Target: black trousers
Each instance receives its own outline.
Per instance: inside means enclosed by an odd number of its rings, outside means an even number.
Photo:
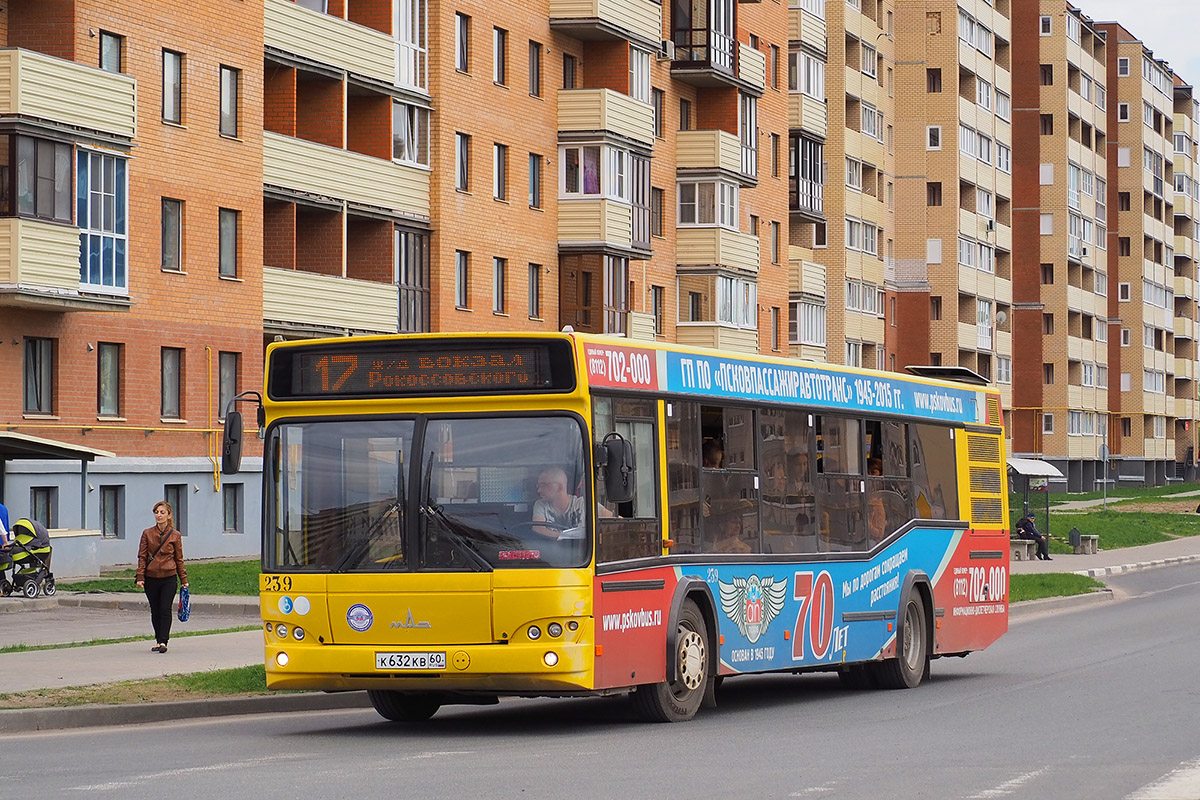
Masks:
[[[1048,540],[1046,536],[1041,534],[1036,536],[1024,533],[1021,533],[1019,538],[1032,540],[1037,543],[1037,557],[1040,559],[1049,559],[1048,548]]]
[[[176,574],[167,577],[159,578],[146,576],[144,580],[144,590],[149,602],[152,621],[156,642],[164,644],[168,643],[173,616],[173,603],[178,585],[178,580]]]

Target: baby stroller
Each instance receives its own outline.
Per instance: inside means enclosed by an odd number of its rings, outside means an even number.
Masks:
[[[13,542],[7,554],[13,569],[11,582],[3,581],[5,593],[17,592],[22,593],[28,598],[35,598],[41,592],[48,596],[56,594],[56,586],[50,567],[52,552],[48,530],[40,522],[22,518],[12,525]]]

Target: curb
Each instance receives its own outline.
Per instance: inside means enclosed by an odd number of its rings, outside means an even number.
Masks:
[[[1085,570],[1079,570],[1072,573],[1094,578],[1098,578],[1155,568],[1182,564],[1200,561],[1200,554],[1190,555],[1124,565],[1104,567]]]
[[[112,609],[126,611],[147,611],[147,603],[144,597],[130,598],[115,596],[89,595],[54,597],[59,607],[71,607]],[[228,601],[192,601],[191,606],[193,614],[197,611],[233,615],[242,614],[260,617],[259,601],[248,602],[239,598]]]
[[[370,708],[371,704],[365,691],[334,693],[307,693],[257,696],[253,697],[119,705],[105,705],[9,710],[0,711],[0,734],[146,723],[269,713]]]
[[[1062,597],[1055,597],[1024,601],[1009,604],[1009,617],[1010,621],[1052,611],[1063,610],[1084,607],[1114,600],[1114,595],[1111,589],[1101,589],[1084,594]]]

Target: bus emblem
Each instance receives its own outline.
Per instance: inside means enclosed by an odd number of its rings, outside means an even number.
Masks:
[[[348,625],[357,632],[364,632],[370,628],[373,622],[373,615],[369,608],[361,604],[355,604],[348,609],[346,617]]]
[[[432,627],[430,621],[415,622],[410,608],[409,607],[406,621],[392,621],[390,627],[406,629],[421,628],[428,629]]]
[[[735,576],[730,584],[718,580],[722,610],[736,625],[739,631],[752,644],[757,642],[766,632],[769,625],[783,610],[786,600],[786,578],[778,580],[770,576],[760,578],[752,574],[747,578]]]

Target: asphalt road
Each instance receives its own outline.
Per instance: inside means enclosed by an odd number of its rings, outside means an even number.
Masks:
[[[847,692],[830,676],[765,676],[726,681],[718,708],[681,725],[641,724],[622,699],[510,700],[493,707],[449,707],[421,726],[388,725],[371,711],[316,712],[8,736],[0,765],[0,784],[39,796],[142,797],[330,797],[663,798],[994,798],[1175,800],[1200,797],[1200,682],[1195,667],[1200,595],[1200,569],[1190,564],[1111,578],[1123,601],[1023,619],[993,648],[966,658],[934,661],[932,681],[915,690]]]

